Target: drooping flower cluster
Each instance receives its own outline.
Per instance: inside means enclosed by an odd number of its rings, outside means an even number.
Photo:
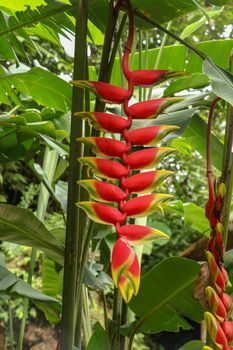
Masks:
[[[206,289],[206,297],[210,310],[210,311],[205,312],[205,317],[208,331],[210,336],[218,349],[225,350],[233,350],[233,322],[228,320],[228,316],[232,306],[231,297],[226,293],[226,289],[228,281],[228,275],[223,266],[225,249],[224,250],[223,237],[223,227],[221,223],[221,213],[223,205],[223,201],[225,192],[225,186],[223,183],[218,186],[217,194],[215,194],[211,168],[211,156],[210,137],[211,121],[213,112],[217,99],[212,104],[210,111],[209,122],[209,138],[208,136],[209,150],[207,153],[207,172],[209,188],[209,199],[206,205],[206,216],[209,221],[211,229],[211,235],[208,244],[206,255],[210,273],[210,284]],[[204,345],[203,350],[212,350],[212,348]]]
[[[128,218],[144,217],[152,213],[161,206],[163,202],[172,197],[167,194],[153,193],[156,187],[173,172],[162,170],[154,170],[156,164],[164,157],[174,151],[171,147],[153,147],[169,133],[178,128],[172,125],[152,126],[131,130],[132,119],[142,119],[155,118],[168,106],[181,100],[178,98],[161,98],[128,105],[133,94],[134,86],[149,87],[170,77],[179,75],[184,73],[164,70],[148,70],[130,71],[128,63],[133,42],[134,26],[133,13],[129,1],[118,1],[115,8],[116,12],[122,9],[127,12],[129,20],[129,28],[127,41],[122,60],[122,67],[124,75],[128,83],[128,90],[102,82],[86,81],[74,81],[73,84],[77,86],[87,88],[97,95],[100,99],[108,103],[123,105],[126,117],[102,112],[78,112],[77,116],[86,118],[91,122],[95,129],[110,133],[114,133],[120,136],[115,138],[105,137],[87,137],[79,139],[79,141],[89,144],[97,157],[84,157],[79,160],[90,166],[96,179],[79,180],[79,184],[86,188],[94,201],[78,203],[87,213],[92,220],[103,224],[114,225],[118,237],[112,252],[112,275],[115,286],[119,288],[125,301],[129,302],[133,294],[137,294],[140,281],[140,268],[137,256],[132,246],[136,244],[141,245],[156,238],[168,238],[163,232],[150,227],[126,223]],[[117,208],[108,204],[105,202],[116,203]],[[130,194],[144,194],[136,197]],[[151,169],[141,173],[137,171]],[[99,179],[107,179],[110,183]]]

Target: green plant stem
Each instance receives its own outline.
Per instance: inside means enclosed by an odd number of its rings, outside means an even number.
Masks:
[[[113,313],[113,321],[115,321],[115,332],[113,338],[112,346],[112,350],[121,350],[120,345],[120,335],[121,317],[121,311],[122,299],[119,290],[120,289],[114,288],[114,294]]]
[[[103,302],[104,316],[105,331],[107,339],[106,344],[107,342],[107,349],[110,349],[109,328],[108,316],[107,307],[107,303],[106,298],[104,292],[101,293],[101,294]]]
[[[80,186],[77,185],[77,181],[81,178],[82,168],[79,162],[76,159],[82,155],[83,149],[75,140],[83,135],[83,122],[73,114],[78,111],[82,111],[84,106],[84,91],[76,87],[73,88],[72,105],[71,130],[70,143],[70,158],[68,182],[67,222],[66,231],[65,257],[64,270],[63,293],[62,315],[61,334],[61,350],[73,350],[74,344],[75,327],[77,312],[77,305],[81,308],[82,304],[77,299],[77,277],[80,273],[82,266],[80,259],[79,253],[82,248],[83,232],[80,231],[79,221],[81,221],[84,216],[80,213],[80,209],[76,206],[76,202],[80,200]],[[74,67],[73,80],[85,79],[86,51],[87,22],[88,16],[87,12],[88,4],[88,0],[79,0],[76,15],[75,44]]]
[[[10,350],[14,350],[14,339],[13,322],[12,309],[11,304],[11,300],[9,297],[8,302],[8,307],[9,323],[9,338],[10,346]]]
[[[135,10],[134,12],[135,16],[136,16],[142,19],[148,23],[152,25],[168,35],[182,44],[194,52],[201,58],[204,60],[209,58],[203,53],[194,46],[186,41],[182,39],[178,36],[172,32],[168,30],[159,24],[154,21],[150,19],[144,15]]]
[[[227,104],[227,112],[225,132],[224,146],[223,159],[222,172],[221,181],[225,184],[226,188],[226,192],[223,206],[222,215],[222,221],[224,236],[224,246],[226,250],[228,238],[228,231],[230,211],[232,198],[233,186],[233,159],[232,155],[233,137],[233,107],[229,104]],[[230,70],[233,74],[233,51],[232,49],[230,59]]]
[[[56,150],[51,150],[46,146],[43,163],[43,170],[47,177],[49,182],[52,183],[54,176],[58,160],[58,154]],[[46,187],[41,183],[40,185],[40,189],[38,198],[38,202],[36,214],[39,220],[43,221],[46,211],[48,203],[49,197],[49,193]],[[18,345],[18,350],[23,350],[23,342],[25,330],[26,322],[28,317],[28,313],[29,299],[24,299],[23,306],[23,317],[21,321],[19,334]],[[32,247],[31,253],[28,274],[27,283],[31,285],[36,261],[37,253],[37,249]]]
[[[154,68],[155,70],[158,69],[159,65],[161,61],[161,60],[165,45],[166,45],[168,37],[168,35],[169,34],[165,33],[162,40],[161,45],[159,49],[159,52],[155,62]],[[149,90],[149,92],[147,98],[149,100],[151,99],[153,90],[153,88],[152,86]],[[166,29],[169,30],[170,30],[172,24],[171,20],[168,24]]]

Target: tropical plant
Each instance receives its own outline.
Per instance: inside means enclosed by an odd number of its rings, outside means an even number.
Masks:
[[[56,325],[61,319],[61,335],[58,345],[61,349],[132,349],[136,333],[156,333],[191,329],[189,319],[198,322],[203,320],[205,312],[209,334],[215,345],[208,338],[206,347],[198,339],[186,344],[182,349],[208,348],[231,349],[231,324],[227,318],[231,302],[225,291],[227,279],[223,265],[223,258],[227,237],[232,189],[232,75],[228,70],[232,40],[205,41],[192,44],[190,39],[209,21],[224,14],[223,6],[229,1],[209,0],[207,9],[202,2],[192,1],[158,0],[152,8],[150,1],[141,2],[137,0],[102,1],[82,0],[75,1],[25,0],[17,4],[12,1],[0,3],[0,41],[1,45],[0,86],[1,111],[0,120],[0,158],[6,175],[8,170],[5,164],[16,164],[26,170],[23,175],[31,183],[36,182],[40,194],[33,190],[33,200],[18,198],[25,188],[21,186],[15,197],[7,196],[7,185],[10,181],[4,179],[3,202],[0,206],[0,240],[33,247],[26,282],[17,277],[4,266],[0,266],[0,286],[9,309],[9,342],[12,350],[16,345],[12,326],[12,299],[23,297],[23,311],[17,347],[22,350],[30,300],[42,310],[49,321]],[[167,235],[161,231],[162,214],[158,211],[147,220],[144,215],[152,214],[158,209],[184,217],[196,230],[210,236],[207,255],[212,285],[206,288],[209,307],[203,306],[194,297],[195,282],[203,283],[198,262],[178,257],[167,257],[155,265],[151,258],[151,268],[140,277],[143,244],[152,242],[156,237],[161,248]],[[208,161],[208,176],[210,195],[206,211],[207,219],[199,203],[183,202],[181,197],[165,203],[174,193],[174,177],[170,177],[179,156],[173,152],[174,148],[185,155],[195,152]],[[92,327],[90,315],[90,294],[93,290],[100,296],[103,306],[103,320]],[[221,98],[217,105],[223,108],[222,122],[225,129],[223,141],[223,127],[219,127],[218,138],[210,129],[214,103]],[[40,292],[31,286],[39,251],[42,251],[42,287]],[[75,47],[74,62],[63,53],[61,36],[66,37],[75,33]],[[212,162],[221,184],[216,196],[210,169],[210,142],[212,146]],[[185,28],[183,22],[181,35],[175,25],[187,15],[193,22]],[[71,74],[73,68],[73,87],[59,76],[60,72]],[[90,166],[94,178],[90,179],[89,172],[84,164]],[[49,222],[47,213],[57,212]],[[206,112],[210,106],[211,112],[208,124]],[[166,179],[168,194],[155,193],[164,191]],[[114,311],[111,320],[109,307]]]

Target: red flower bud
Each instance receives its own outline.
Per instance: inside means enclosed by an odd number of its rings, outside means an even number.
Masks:
[[[112,114],[105,113],[101,112],[79,112],[75,113],[75,116],[82,117],[86,118],[93,123],[95,129],[113,133],[122,133],[123,130],[128,128],[130,125],[127,119],[125,119],[122,117]]]
[[[151,126],[143,128],[136,129],[129,132],[128,133],[127,135],[132,145],[154,145],[161,141],[167,134],[175,130],[179,129],[179,127],[170,125],[163,125],[161,126]]]
[[[83,80],[78,80],[76,81],[72,81],[72,84],[76,86],[86,88],[90,90],[99,97],[102,101],[110,103],[115,103],[119,104],[124,103],[125,99],[129,98],[129,94],[128,90],[126,90],[117,86],[102,82],[89,81]]]
[[[157,170],[159,171],[149,171],[137,174],[134,175],[127,178],[124,182],[124,186],[128,189],[129,193],[144,193],[153,192],[156,187],[161,183],[169,176],[173,174],[173,172],[169,171],[161,170]]]
[[[208,302],[209,305],[212,312],[220,322],[223,322],[225,319],[226,321],[227,313],[225,307],[218,295],[214,290],[212,287],[208,286],[205,291],[206,291],[206,295]]]
[[[125,221],[126,217],[127,216],[123,214],[117,209],[108,205],[95,202],[80,202],[76,204],[87,212],[87,214],[93,221],[104,224],[110,224],[115,225],[116,223]]]
[[[231,297],[226,293],[221,293],[223,294],[219,295],[219,297],[224,305],[226,309],[227,313],[228,312],[231,310],[232,302]]]
[[[98,201],[109,202],[119,202],[126,199],[126,194],[117,186],[106,182],[95,180],[81,180],[77,182],[79,184],[85,188],[89,193],[92,198]]]
[[[130,72],[130,77],[132,77],[135,85],[146,87],[154,85],[157,83],[160,83],[167,79],[171,78],[172,77],[184,75],[186,74],[186,72],[182,72],[165,70],[136,70],[138,71],[134,71]]]
[[[133,119],[142,119],[155,118],[166,109],[166,108],[175,103],[183,100],[183,98],[173,97],[175,98],[163,98],[155,99],[147,101],[140,102],[132,105],[128,108],[129,112],[129,113]]]
[[[99,137],[84,137],[82,138],[78,138],[77,140],[91,145],[94,153],[105,156],[114,157],[120,157],[129,150],[127,144],[120,141],[109,138]]]
[[[131,244],[136,245],[142,245],[146,243],[150,242],[156,239],[168,239],[169,237],[164,233],[159,230],[150,227],[138,225],[130,224],[126,225],[120,227],[117,233],[118,233],[119,237],[123,238],[130,242]]]
[[[105,178],[120,179],[123,177],[128,175],[128,170],[121,164],[115,161],[110,160],[101,158],[89,157],[82,157],[78,160],[90,166],[95,174],[98,176]]]
[[[229,343],[230,342],[233,340],[233,322],[229,321],[226,321],[221,324],[221,325],[226,337]]]
[[[125,212],[127,216],[134,217],[142,217],[147,216],[151,214],[160,207],[162,203],[170,198],[174,197],[173,196],[168,194],[161,194],[155,193],[157,194],[151,194],[138,197],[131,199],[124,204],[122,208],[123,212]]]
[[[160,162],[165,156],[175,151],[175,149],[171,148],[167,148],[163,147],[165,148],[150,148],[134,152],[127,156],[127,164],[129,164],[131,168],[132,169],[136,170],[143,169],[149,169],[154,168],[156,164]]]
[[[222,328],[215,317],[210,313],[209,312],[205,312],[205,317],[208,331],[211,337],[214,342],[219,348],[220,349],[225,350],[225,349],[227,346],[227,339]]]

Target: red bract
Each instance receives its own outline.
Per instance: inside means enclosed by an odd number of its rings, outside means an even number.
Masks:
[[[172,196],[168,194],[161,194],[155,193],[157,194],[151,194],[138,197],[132,199],[126,202],[123,207],[123,211],[128,215],[126,216],[135,217],[140,217],[147,216],[151,214],[156,211],[160,207],[163,202],[171,198],[172,198]]]
[[[128,108],[128,112],[133,119],[144,119],[155,118],[161,113],[168,107],[173,104],[183,100],[182,98],[158,98],[160,99],[155,99],[153,100],[140,102],[132,105]]]
[[[101,130],[112,133],[122,133],[124,129],[127,129],[130,125],[129,121],[128,120],[116,115],[100,112],[79,112],[74,115],[78,117],[86,118],[90,121],[91,121],[95,129],[100,130]]]
[[[108,205],[95,202],[80,202],[76,204],[84,209],[92,220],[99,223],[106,224],[112,224],[114,225],[119,222],[124,222],[126,218],[126,215],[122,213],[117,209]]]
[[[170,171],[161,170],[157,170],[159,171],[149,171],[141,173],[128,177],[123,183],[124,187],[128,188],[129,193],[144,193],[153,192],[156,186],[157,186],[162,182],[169,176],[170,176],[174,173]]]
[[[115,225],[118,238],[113,248],[112,255],[112,275],[115,286],[119,288],[125,302],[129,302],[133,295],[138,293],[140,281],[140,267],[138,259],[131,245],[143,244],[156,239],[165,239],[169,237],[163,233],[153,228],[139,225],[127,224],[127,218],[145,216],[162,207],[162,203],[171,197],[170,195],[155,193],[129,199],[130,193],[150,193],[173,172],[154,169],[156,164],[175,149],[166,147],[156,148],[146,148],[136,151],[131,146],[136,145],[141,146],[154,145],[159,142],[169,133],[179,128],[171,125],[151,126],[129,131],[133,118],[138,119],[154,118],[172,104],[180,101],[182,98],[163,98],[142,102],[129,106],[129,101],[133,94],[134,85],[149,86],[173,76],[182,74],[178,72],[171,72],[166,70],[130,71],[128,62],[133,41],[133,13],[129,2],[117,2],[115,9],[117,13],[123,4],[129,16],[129,33],[122,60],[122,68],[124,76],[128,84],[128,90],[104,82],[82,81],[73,81],[74,85],[87,88],[96,94],[101,100],[111,103],[124,104],[125,117],[103,112],[81,112],[74,114],[78,117],[86,118],[91,122],[95,129],[110,133],[119,133],[121,137],[88,137],[80,138],[79,141],[89,144],[93,152],[104,158],[89,157],[80,158],[81,162],[90,166],[95,176],[118,181],[117,185],[98,180],[82,180],[77,183],[85,188],[96,202],[84,202],[78,203],[87,213],[91,219],[99,223]],[[132,170],[148,169],[154,170],[141,173],[132,174]],[[118,209],[106,204],[102,204],[97,202],[110,202],[117,203]],[[117,162],[103,157],[119,158]]]
[[[127,163],[130,167],[130,168],[135,170],[144,169],[149,169],[154,168],[156,164],[157,164],[167,155],[175,151],[173,148],[167,148],[163,147],[165,148],[150,148],[134,152],[127,156]]]
[[[118,233],[119,237],[125,239],[131,243],[129,244],[137,245],[141,245],[154,240],[157,239],[166,239],[170,238],[166,234],[159,230],[150,227],[138,225],[130,224],[122,226],[121,226],[117,233]]]
[[[165,70],[136,70],[138,71],[134,71],[130,72],[130,76],[131,76],[133,80],[135,85],[146,87],[154,85],[157,83],[160,83],[172,77],[178,76],[187,74],[184,72],[173,71]]]
[[[77,140],[88,144],[92,146],[93,152],[100,155],[114,157],[120,157],[125,153],[128,151],[128,145],[120,141],[108,138],[100,137],[83,137],[85,138],[80,138]]]
[[[105,178],[120,179],[123,177],[128,175],[128,172],[126,168],[121,164],[115,161],[110,160],[101,158],[89,157],[83,157],[79,158],[79,160],[84,163],[90,166],[95,174],[101,177]]]
[[[109,202],[117,202],[117,203],[126,199],[126,195],[118,186],[101,181],[95,180],[81,180],[77,182],[79,183],[79,185],[83,186],[89,193],[92,198],[98,201]]]
[[[167,134],[178,129],[179,129],[179,127],[170,125],[163,125],[161,126],[151,126],[143,128],[136,129],[129,132],[128,132],[127,136],[132,145],[154,145],[161,141]]]
[[[125,99],[129,98],[129,94],[128,90],[126,90],[117,86],[102,82],[89,81],[83,80],[81,80],[76,81],[72,81],[72,84],[76,86],[86,88],[90,90],[95,94],[102,100],[105,102],[111,103],[115,103],[119,104],[124,103]]]

